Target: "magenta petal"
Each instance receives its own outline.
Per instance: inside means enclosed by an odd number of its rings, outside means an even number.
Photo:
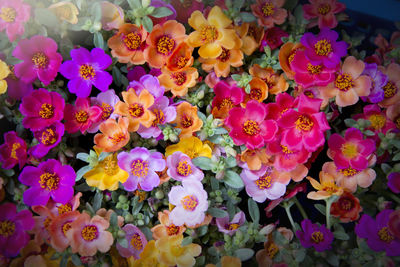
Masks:
[[[91,56],[90,52],[86,49],[82,47],[79,48],[71,50],[70,54],[73,61],[74,61],[80,65],[88,63],[92,62],[91,61]]]
[[[302,149],[303,144],[302,143],[302,136],[300,132],[293,128],[292,127],[291,129],[284,131],[282,135],[282,144],[287,146],[289,149],[290,150],[298,150]]]
[[[325,141],[324,135],[321,131],[317,130],[312,130],[311,132],[305,135],[303,139],[304,143],[304,146],[306,150],[312,152],[317,150],[318,148],[319,147],[323,145]]]
[[[20,175],[19,176],[19,181],[23,184],[29,186],[33,186],[38,184],[38,181],[40,176],[43,172],[43,171],[36,167],[30,166],[26,166],[22,171]]]
[[[247,101],[245,113],[247,118],[253,120],[257,122],[261,122],[264,120],[266,113],[264,105],[255,100],[250,100],[248,103]]]
[[[158,186],[160,181],[159,176],[153,171],[149,171],[147,176],[144,179],[140,179],[139,183],[141,187],[144,191],[151,191],[153,188]]]
[[[108,90],[110,85],[112,82],[112,77],[108,72],[100,71],[96,71],[95,79],[93,81],[94,86],[100,90],[100,91],[104,92]]]
[[[66,61],[60,66],[59,71],[62,75],[68,79],[73,79],[79,76],[79,66],[75,63],[72,61]]]
[[[25,204],[29,206],[43,205],[44,206],[46,205],[50,197],[50,193],[47,191],[43,189],[38,186],[35,186],[30,188],[23,193],[23,199]]]
[[[350,128],[346,130],[345,137],[343,137],[347,140],[363,140],[363,135],[361,131],[359,129],[355,128]]]
[[[51,192],[50,194],[53,200],[56,202],[60,203],[65,204],[72,198],[74,194],[74,190],[73,187],[69,186],[59,186],[59,188],[58,189]]]
[[[345,169],[349,167],[349,161],[348,159],[344,157],[342,153],[339,152],[335,154],[334,158],[334,162],[338,169]]]
[[[335,151],[339,151],[344,143],[345,143],[345,139],[343,137],[336,133],[335,133],[331,135],[328,141],[328,145],[331,150]]]
[[[261,124],[261,128],[264,140],[267,142],[274,140],[278,131],[278,127],[276,122],[273,120],[266,120]]]
[[[292,128],[300,115],[298,112],[292,109],[290,109],[284,113],[278,121],[279,126],[284,129],[288,128]]]
[[[90,55],[94,60],[95,58],[96,62],[101,69],[105,69],[109,67],[112,63],[112,60],[110,56],[105,53],[103,49],[99,48],[93,48],[90,53]]]
[[[365,157],[361,156],[358,157],[350,160],[350,166],[355,169],[361,171],[367,168],[368,166],[368,161]]]

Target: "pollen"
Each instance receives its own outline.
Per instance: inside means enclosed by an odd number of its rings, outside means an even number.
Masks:
[[[257,122],[253,120],[247,120],[243,125],[243,129],[244,133],[250,136],[252,136],[256,135],[260,132],[260,128]]]
[[[83,110],[81,110],[75,113],[75,118],[78,123],[83,123],[87,122],[88,118],[88,112]]]
[[[258,88],[252,88],[250,92],[250,99],[253,99],[258,101],[261,100],[262,96],[262,90]]]
[[[384,127],[386,123],[386,119],[385,116],[378,114],[374,114],[368,117],[369,121],[371,121],[371,127],[375,129],[375,130],[379,130],[383,128]]]
[[[57,134],[51,129],[49,128],[45,130],[42,133],[40,140],[41,143],[45,145],[53,145],[57,140]]]
[[[198,204],[199,203],[197,197],[193,195],[188,195],[183,198],[182,197],[181,203],[182,205],[185,210],[194,211]]]
[[[347,74],[348,73],[338,74],[335,80],[335,87],[342,91],[346,92],[347,91],[353,87],[354,87],[354,82],[351,75]]]
[[[144,109],[142,105],[138,103],[134,103],[134,104],[129,105],[129,113],[132,117],[137,118],[141,117],[144,113]]]
[[[329,13],[331,9],[331,6],[328,4],[321,4],[318,8],[318,12],[319,14],[324,16],[325,15]]]
[[[300,115],[296,121],[295,123],[296,127],[296,129],[302,131],[307,132],[312,130],[314,123],[310,117],[306,115]]]
[[[126,137],[124,133],[120,132],[117,133],[113,135],[108,137],[111,141],[111,143],[116,145],[117,144],[118,144],[126,139]]]
[[[221,102],[219,106],[220,109],[224,107],[230,108],[229,109],[233,107],[233,104],[230,98],[224,98]]]
[[[39,53],[35,53],[32,58],[32,61],[36,68],[43,69],[47,67],[49,63],[49,60],[47,56],[42,52],[37,52]]]
[[[264,4],[262,8],[262,11],[265,17],[267,17],[273,15],[275,12],[274,8],[275,8],[273,4],[268,2]]]
[[[394,236],[389,232],[388,227],[384,227],[382,228],[378,231],[378,235],[380,239],[381,240],[387,243],[391,243],[394,239]]]
[[[155,109],[152,111],[155,116],[155,118],[152,124],[152,127],[156,127],[159,124],[164,124],[165,122],[165,116],[162,110],[160,109]]]
[[[167,234],[170,236],[175,235],[179,232],[180,227],[173,225],[175,224],[170,224],[170,225],[166,227]]]
[[[351,159],[357,156],[358,154],[358,148],[356,144],[349,142],[345,142],[341,147],[341,151],[346,158]]]
[[[99,232],[97,227],[93,225],[87,225],[82,229],[81,234],[82,238],[86,241],[92,241],[98,238]]]
[[[231,223],[225,226],[226,229],[231,231],[234,230],[238,229],[239,228],[239,224],[235,223]]]
[[[7,220],[0,222],[0,236],[6,238],[14,234],[15,230],[15,223],[11,221]]]
[[[173,73],[172,72],[171,77],[176,85],[181,86],[186,82],[187,78],[187,76],[185,72],[175,72],[177,73]]]
[[[68,231],[69,230],[72,228],[71,223],[73,221],[69,221],[65,223],[64,223],[61,228],[64,235],[65,237],[66,235],[66,234]]]
[[[72,205],[70,203],[66,203],[68,204],[61,205],[57,207],[58,213],[59,215],[72,211]]]
[[[41,108],[39,112],[39,116],[44,119],[48,119],[53,117],[54,115],[54,109],[55,109],[53,105],[46,103],[45,103],[41,105]]]
[[[14,160],[18,160],[18,158],[16,154],[16,150],[20,148],[21,146],[21,144],[17,142],[15,143],[13,143],[11,151],[11,158],[16,159]]]
[[[310,63],[307,64],[307,69],[309,73],[310,74],[314,74],[312,75],[319,74],[320,74],[322,70],[322,66],[320,65],[313,65]]]
[[[273,242],[268,246],[267,253],[268,257],[272,259],[273,259],[275,255],[279,252],[279,250],[278,246],[274,243]]]
[[[220,55],[217,57],[217,61],[218,60],[222,62],[225,62],[229,60],[230,56],[230,50],[226,49],[227,48],[222,47],[222,51]]]
[[[81,65],[79,71],[81,78],[83,78],[85,80],[93,79],[94,78],[96,73],[95,72],[94,68],[90,65],[86,64],[82,64],[84,65]]]
[[[115,160],[111,157],[107,157],[101,162],[101,166],[103,169],[106,175],[110,176],[114,176],[118,171],[119,167],[118,168],[117,160]]]
[[[130,242],[133,248],[140,251],[141,250],[143,249],[143,243],[139,234],[138,233],[134,233],[132,237]]]
[[[289,150],[287,146],[281,145],[280,145],[282,149],[282,152],[285,154],[290,154],[295,153],[293,151]]]
[[[350,167],[349,167],[345,169],[341,169],[339,170],[341,174],[342,174],[347,177],[351,177],[357,174],[358,173],[360,172]]]
[[[353,202],[347,198],[346,198],[339,200],[339,205],[342,210],[349,211],[353,208]]]
[[[188,128],[192,126],[193,124],[193,119],[192,117],[185,114],[181,117],[180,124],[181,124],[183,128]]]
[[[400,129],[400,116],[398,116],[394,121],[398,129]]]
[[[185,161],[181,161],[179,162],[177,167],[176,170],[179,175],[186,177],[192,173],[192,171],[191,167],[186,160]]]
[[[57,190],[59,187],[60,178],[54,173],[45,172],[40,176],[39,181],[40,187],[48,191],[50,191]]]
[[[113,108],[108,104],[103,102],[101,106],[102,110],[102,120],[106,120],[110,117],[113,112]]]
[[[383,85],[384,94],[384,98],[390,98],[394,96],[397,92],[398,88],[397,87],[392,81],[388,81],[386,85],[384,87]]]
[[[134,160],[131,166],[131,171],[134,176],[141,178],[143,178],[147,176],[149,169],[149,165],[148,161],[144,161],[140,159],[136,159],[138,160]]]
[[[14,22],[17,14],[15,9],[14,8],[6,7],[2,7],[0,13],[0,18],[4,21],[10,23]]]
[[[175,46],[175,42],[173,39],[166,35],[165,35],[161,37],[160,37],[157,42],[156,47],[158,53],[166,55],[169,55]]]
[[[311,238],[314,243],[318,244],[324,241],[324,237],[323,233],[319,231],[316,231],[311,234]]]
[[[208,25],[203,27],[200,33],[202,41],[207,43],[212,42],[213,42],[218,39],[219,34],[218,31],[215,26],[212,26]]]
[[[141,35],[137,33],[129,33],[128,35],[124,36],[123,41],[126,47],[130,50],[137,50],[141,45]]]
[[[267,175],[265,175],[256,180],[255,182],[259,189],[263,190],[266,189],[270,188],[272,185],[271,180],[272,180],[271,176]]]
[[[332,52],[333,51],[332,46],[330,41],[325,39],[321,39],[323,40],[320,40],[314,45],[315,53],[320,56],[326,56]]]
[[[176,58],[175,61],[175,65],[180,69],[181,69],[186,66],[187,63],[189,59],[183,56],[180,56]]]

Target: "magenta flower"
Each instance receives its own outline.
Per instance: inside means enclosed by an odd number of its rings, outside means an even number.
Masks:
[[[91,102],[91,106],[97,106],[101,108],[102,110],[101,116],[99,121],[95,123],[93,123],[87,131],[89,133],[95,133],[98,131],[100,124],[110,118],[113,119],[117,119],[118,115],[113,113],[115,104],[119,102],[120,100],[113,89],[110,89],[105,92],[102,92],[97,95],[97,97],[91,97],[90,102]]]
[[[133,259],[139,259],[139,255],[144,249],[147,243],[147,240],[145,236],[139,228],[131,224],[126,224],[122,229],[125,233],[125,238],[128,242],[128,246],[126,249],[117,242],[116,244],[116,248],[118,249],[119,254],[123,257],[128,258],[132,256],[135,258]]]
[[[392,214],[393,210],[386,209],[377,214],[376,221],[367,214],[363,214],[359,222],[355,227],[355,232],[359,238],[367,238],[367,243],[370,248],[375,251],[386,251],[387,257],[400,256],[400,239],[396,238],[389,230],[388,226],[389,220],[390,215]]]
[[[391,191],[397,194],[399,194],[400,192],[400,172],[393,172],[388,175],[388,180],[387,184]]]
[[[310,98],[302,94],[298,99],[298,106],[297,104],[298,111],[291,109],[285,112],[278,121],[278,123],[282,130],[282,145],[285,146],[292,151],[300,150],[304,147],[307,151],[312,152],[316,151],[321,146],[325,143],[325,139],[324,132],[330,128],[324,112],[319,112],[322,101],[322,99]]]
[[[35,224],[32,214],[29,210],[22,210],[18,212],[15,204],[11,203],[5,203],[0,206],[0,255],[4,255],[4,256],[9,258],[17,256],[22,248],[26,246],[30,239],[30,235],[26,232],[33,228]]]
[[[41,158],[45,156],[51,149],[58,145],[61,141],[61,139],[64,134],[64,126],[63,124],[59,122],[55,122],[55,123],[43,129],[34,132],[34,137],[38,140],[38,144],[34,147],[30,148],[29,153],[33,156],[37,158]]]
[[[29,94],[33,91],[33,87],[31,83],[26,83],[20,79],[16,77],[14,72],[14,68],[13,66],[9,66],[11,71],[11,74],[4,80],[6,81],[8,86],[7,93],[7,94],[11,99],[16,100],[20,100],[25,96]]]
[[[224,81],[220,81],[214,86],[213,90],[215,95],[212,102],[212,113],[215,118],[227,118],[229,110],[240,105],[244,99],[243,89],[235,85],[230,85]]]
[[[294,107],[295,103],[295,99],[289,94],[285,92],[286,93],[281,93],[277,95],[275,99],[275,103],[273,102],[266,104],[265,106],[267,113],[265,120],[266,119],[278,120],[285,112]]]
[[[386,134],[388,131],[397,129],[396,125],[393,121],[388,118],[386,114],[386,110],[382,111],[378,104],[370,104],[372,105],[368,105],[364,106],[362,114],[356,114],[356,115],[352,117],[356,120],[357,120],[361,118],[367,120],[371,121],[371,125],[366,129],[370,130],[375,133],[375,136],[369,137],[373,139],[377,142],[377,143],[381,141],[378,135],[380,133]]]
[[[316,18],[318,19],[317,23],[311,23],[310,27],[311,26],[315,26],[317,24],[320,29],[326,27],[331,28],[335,28],[338,24],[337,18],[336,18],[335,14],[339,13],[345,10],[346,6],[342,3],[339,3],[335,0],[309,0],[310,4],[303,5],[304,18],[308,20]]]
[[[4,144],[0,145],[0,162],[2,163],[1,167],[4,169],[10,169],[14,167],[18,162],[20,170],[25,164],[27,157],[27,146],[25,142],[22,138],[18,137],[16,131],[10,131],[5,133],[4,134]]]
[[[204,177],[204,173],[192,163],[191,158],[185,154],[179,151],[175,151],[172,155],[168,156],[167,161],[167,168],[168,166],[167,174],[172,178],[179,181],[190,180],[194,180],[201,181]]]
[[[156,99],[164,95],[165,88],[164,87],[160,85],[158,78],[152,75],[148,74],[143,76],[137,81],[135,80],[130,82],[127,88],[127,91],[132,88],[134,89],[136,94],[138,95],[143,91],[141,90],[146,90]]]
[[[77,97],[84,98],[90,95],[93,85],[104,93],[109,87],[112,82],[112,77],[108,72],[104,71],[111,65],[112,61],[111,57],[104,52],[101,48],[94,48],[89,52],[86,48],[80,47],[81,48],[73,49],[70,54],[72,59],[63,63],[60,68],[60,73],[71,81],[68,82],[68,88],[70,92],[77,95]]]
[[[273,141],[278,131],[277,123],[273,120],[264,120],[267,114],[263,103],[260,103],[255,100],[251,100],[247,103],[246,108],[239,107],[235,107],[231,109],[225,123],[231,130],[229,133],[236,145],[241,145],[245,144],[249,149],[262,148],[266,142]]]
[[[56,202],[66,204],[72,197],[74,193],[73,187],[75,184],[76,175],[74,169],[68,165],[62,165],[58,160],[50,159],[39,164],[38,167],[26,166],[22,171],[18,178],[21,183],[31,187],[25,191],[23,195],[24,203],[29,206],[41,205],[45,206],[51,197]]]
[[[342,41],[337,42],[338,37],[338,33],[328,28],[323,28],[317,36],[315,36],[311,33],[307,32],[303,35],[301,39],[301,43],[305,46],[305,53],[307,57],[313,65],[317,65],[321,64],[328,68],[337,68],[340,63],[340,58],[346,56],[348,44],[346,42]]]
[[[127,152],[122,152],[117,156],[118,162],[118,166],[125,171],[129,173],[129,176],[125,183],[123,183],[125,190],[130,191],[135,191],[140,185],[140,189],[146,191],[150,191],[154,188],[158,186],[160,181],[158,174],[156,172],[162,171],[165,169],[166,165],[165,161],[162,156],[161,152],[151,152],[143,147],[137,147]]]
[[[24,0],[1,0],[0,3],[1,10],[0,11],[0,31],[6,30],[6,33],[10,42],[14,42],[17,37],[23,35],[24,31],[24,23],[28,21],[30,17],[30,12],[31,8],[29,4],[24,4]]]
[[[366,75],[370,77],[372,82],[371,83],[372,87],[371,85],[370,94],[366,97],[361,97],[362,101],[367,101],[373,103],[377,103],[383,100],[384,98],[384,93],[383,86],[386,85],[386,84],[388,80],[388,76],[384,74],[379,70],[378,71],[378,67],[376,63],[372,63],[372,64],[365,63],[365,67],[363,72],[362,75]]]
[[[182,182],[182,186],[176,186],[172,187],[168,195],[169,201],[172,204],[176,207],[170,212],[169,217],[170,220],[174,225],[179,226],[185,224],[189,227],[192,227],[198,224],[203,222],[205,218],[205,213],[208,209],[207,192],[203,188],[203,186],[201,182],[194,180],[185,180]]]
[[[296,234],[300,241],[300,242],[304,248],[314,247],[316,251],[321,252],[326,250],[331,249],[331,245],[333,241],[334,237],[331,231],[325,227],[325,225],[318,226],[317,224],[312,224],[311,220],[307,219],[302,221],[301,225],[303,231],[297,230]]]
[[[240,211],[239,212],[235,214],[231,221],[229,221],[229,215],[225,217],[221,218],[216,218],[216,222],[219,232],[232,236],[245,221],[245,216],[244,212]]]
[[[74,133],[80,130],[82,134],[94,124],[100,121],[103,112],[102,108],[95,105],[91,107],[89,98],[80,98],[78,97],[75,102],[75,106],[68,104],[65,107],[64,115],[65,123],[65,128],[68,133]]]
[[[265,33],[261,42],[261,45],[259,49],[262,52],[264,52],[264,48],[265,46],[269,46],[271,50],[273,50],[279,47],[283,44],[282,37],[287,37],[290,35],[289,34],[278,27],[274,27],[272,28],[268,28],[265,32]]]
[[[141,77],[147,74],[146,70],[141,66],[134,66],[131,70],[130,68],[127,74],[127,77],[129,81],[139,81]],[[157,77],[161,74],[161,70],[156,68],[151,68],[148,74]]]
[[[350,128],[346,130],[344,138],[336,133],[332,134],[328,142],[329,148],[328,155],[333,158],[335,165],[340,169],[346,169],[350,167],[355,170],[362,171],[368,167],[368,160],[369,158],[375,150],[375,141],[368,139],[364,140],[362,132],[356,128]]]
[[[63,119],[64,113],[63,115],[65,103],[64,100],[59,93],[55,92],[50,92],[43,88],[34,91],[30,94],[23,97],[22,102],[20,106],[20,112],[24,117],[22,123],[25,128],[29,128],[33,131],[37,131],[49,126],[55,122],[59,122]]]
[[[62,61],[62,56],[57,51],[58,47],[56,42],[50,38],[38,35],[36,35],[28,39],[19,40],[17,47],[13,51],[13,56],[23,61],[15,65],[15,75],[23,81],[27,83],[32,83],[37,77],[45,86],[51,83],[56,77]]]

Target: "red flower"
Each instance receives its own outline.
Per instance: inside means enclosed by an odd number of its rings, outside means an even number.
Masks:
[[[332,203],[331,209],[330,211],[331,215],[336,216],[334,217],[339,217],[340,221],[344,223],[355,221],[359,218],[360,214],[360,213],[363,209],[360,205],[359,199],[349,192],[345,191],[344,192],[336,202]]]

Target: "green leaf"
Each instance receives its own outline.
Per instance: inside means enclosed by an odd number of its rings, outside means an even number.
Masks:
[[[255,16],[252,13],[248,12],[241,12],[240,15],[241,20],[244,22],[252,22],[256,20]]]
[[[244,186],[243,182],[241,178],[236,172],[229,170],[228,169],[225,173],[224,181],[226,185],[231,186],[229,187],[240,189],[244,187]]]
[[[225,128],[219,127],[215,129],[214,130],[214,134],[227,134],[228,132]]]
[[[245,261],[249,259],[254,255],[254,251],[252,249],[248,248],[240,248],[234,252],[235,257],[238,257],[241,261]]]
[[[400,152],[398,152],[392,159],[392,161],[396,161],[400,160]]]
[[[236,9],[240,10],[240,9],[243,5],[244,4],[244,0],[234,0],[233,3],[233,4],[235,8]]]
[[[306,250],[303,248],[301,248],[297,250],[294,253],[295,261],[299,263],[303,261],[306,255]]]
[[[76,180],[75,180],[76,182],[80,180],[83,176],[86,173],[91,170],[92,170],[92,167],[90,166],[85,166],[81,168],[80,168],[76,174]]]
[[[226,211],[216,208],[209,208],[207,211],[207,213],[214,217],[219,218],[223,218],[228,216],[228,213]]]
[[[204,236],[206,233],[207,235],[208,229],[208,225],[204,225],[196,229],[196,232],[199,237]]]
[[[72,254],[71,257],[72,263],[76,266],[81,266],[82,264],[82,263],[79,256],[76,254]]]
[[[381,167],[382,171],[386,174],[389,174],[391,172],[392,168],[391,166],[385,163],[383,163],[382,165],[381,163]]]
[[[64,254],[61,259],[60,263],[60,267],[67,267],[69,256],[69,254]]]
[[[287,10],[293,10],[296,6],[298,4],[298,0],[286,0],[286,1],[283,7]]]
[[[236,158],[234,157],[229,157],[225,159],[226,167],[227,168],[232,168],[236,166],[237,165],[236,162]]]
[[[103,49],[104,45],[104,40],[102,34],[99,32],[95,32],[93,36],[93,40],[94,44],[95,47]]]
[[[137,9],[142,7],[142,5],[140,0],[127,0],[129,5],[131,9]]]
[[[193,239],[192,241],[192,237],[188,236],[189,237],[185,237],[182,241],[181,246],[186,246],[192,243]]]
[[[228,200],[227,205],[227,211],[229,215],[229,220],[230,222],[233,218],[235,214],[235,212],[236,210],[234,205],[232,201]]]
[[[349,240],[349,237],[347,233],[340,231],[336,231],[333,233],[335,238],[341,240]]]
[[[118,226],[118,217],[116,213],[117,212],[112,212],[110,218],[110,226],[113,228]]]
[[[333,253],[329,253],[329,254],[326,259],[329,264],[333,266],[339,266],[339,260],[337,256],[338,255],[336,255]]]
[[[91,7],[91,13],[93,17],[93,20],[96,22],[101,20],[102,16],[102,9],[100,3],[101,2],[96,2],[91,5],[92,9]]]
[[[211,159],[207,157],[197,157],[193,159],[192,160],[193,164],[195,164],[195,165],[203,170],[211,170],[213,165]]]
[[[59,25],[60,23],[57,17],[54,13],[49,10],[45,8],[36,8],[34,12],[35,12],[35,18],[39,23],[40,24],[50,27],[54,27]]]
[[[156,8],[155,8],[153,12],[150,15],[156,18],[161,18],[169,16],[173,14],[173,13],[169,8],[165,7],[158,7]]]
[[[143,226],[139,227],[139,228],[145,236],[147,240],[151,240],[152,238],[152,233],[150,229],[148,228],[150,227]]]
[[[364,130],[364,134],[367,136],[375,136],[375,133],[374,132],[370,130],[366,130],[365,132]]]
[[[110,153],[105,152],[101,152],[98,158],[98,161],[103,161]]]
[[[142,19],[142,23],[144,28],[147,32],[151,32],[153,28],[153,23],[151,19],[147,16],[144,16]]]
[[[89,154],[85,153],[78,153],[76,156],[76,158],[86,162],[89,163],[88,157],[89,159]]]
[[[253,222],[257,224],[259,223],[260,215],[259,209],[257,203],[251,198],[249,198],[248,201],[248,209]]]
[[[348,118],[349,119],[345,119],[344,121],[347,127],[355,127],[353,126],[357,124],[357,123],[354,119]]]
[[[124,248],[128,248],[129,246],[129,244],[126,238],[122,238],[124,239],[120,239],[118,243]]]
[[[134,215],[138,213],[139,213],[139,212],[143,206],[144,202],[142,201],[143,202],[138,202],[138,197],[136,197],[135,196],[134,201],[132,205],[133,206],[132,209],[132,215]]]
[[[326,207],[324,205],[320,204],[315,204],[314,206],[321,214],[326,215]]]
[[[198,114],[197,112],[199,118],[205,123],[207,119],[205,115],[203,114],[205,113],[203,113],[199,111],[198,110]]]
[[[238,81],[241,79],[241,75],[237,74],[232,74],[231,77],[233,80]]]
[[[215,177],[211,177],[210,181],[211,183],[211,187],[213,191],[215,191],[219,189],[219,182]]]

